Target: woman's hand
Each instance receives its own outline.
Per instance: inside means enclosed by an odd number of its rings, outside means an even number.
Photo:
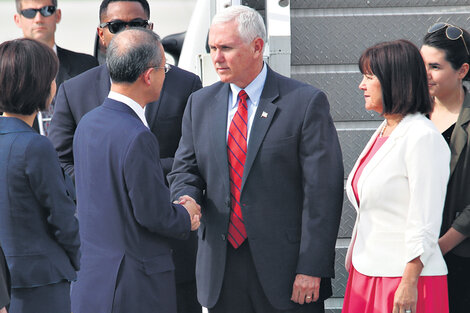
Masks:
[[[394,297],[393,308],[392,313],[415,313],[417,304],[418,294],[418,289],[417,289],[419,277],[423,267],[423,265],[419,257],[418,257],[408,262],[406,266],[400,283],[395,293]]]
[[[8,313],[6,309],[6,307],[4,307],[0,309],[0,313]]]
[[[415,313],[416,311],[417,300],[418,298],[417,284],[409,283],[402,280],[397,289],[395,293],[392,313],[411,313],[409,312]]]

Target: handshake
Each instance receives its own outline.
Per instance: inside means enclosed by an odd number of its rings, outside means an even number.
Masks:
[[[198,229],[200,225],[201,212],[201,208],[192,197],[186,195],[179,197],[179,199],[173,202],[176,204],[180,204],[184,206],[190,216],[191,222],[191,230],[193,231]]]

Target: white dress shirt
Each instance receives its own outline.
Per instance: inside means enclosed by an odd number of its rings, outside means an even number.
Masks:
[[[135,101],[128,97],[113,91],[110,91],[108,97],[109,98],[123,103],[129,106],[137,115],[142,121],[144,125],[148,128],[149,127],[145,116],[145,109]]]
[[[254,80],[244,89],[248,96],[247,101],[248,111],[247,134],[247,145],[250,137],[251,127],[253,123],[254,118],[260,99],[261,94],[266,80],[267,74],[267,67],[264,63],[262,70]],[[242,89],[234,84],[230,84],[230,91],[228,103],[228,111],[227,126],[226,139],[228,139],[229,128],[232,120],[238,108],[238,94]]]

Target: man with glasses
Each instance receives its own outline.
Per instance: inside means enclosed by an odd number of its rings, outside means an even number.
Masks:
[[[56,149],[61,163],[68,175],[74,176],[73,139],[76,127],[83,116],[88,112],[102,104],[110,90],[111,83],[108,69],[105,64],[88,71],[66,82],[60,86],[56,99],[54,115],[52,119],[49,137]],[[165,74],[165,79],[159,100],[148,104],[145,109],[145,115],[151,132],[155,134],[158,140],[162,166],[165,175],[171,170],[174,156],[181,136],[181,127],[182,117],[189,95],[202,87],[199,77],[172,65],[170,70]],[[130,26],[152,29],[154,25],[149,22],[150,14],[149,3],[145,0],[103,0],[100,7],[100,24],[97,30],[102,44],[107,48],[115,33]],[[187,241],[172,241],[176,271],[178,313],[184,313],[201,312],[201,306],[197,303],[195,281],[195,259],[197,247],[197,237],[194,232]]]
[[[14,16],[14,20],[17,26],[22,29],[24,37],[34,39],[43,42],[54,50],[58,57],[60,65],[56,80],[57,87],[64,81],[98,65],[96,58],[86,54],[74,52],[57,46],[55,42],[55,35],[56,27],[61,19],[61,10],[57,8],[57,0],[16,0],[16,6],[17,12]],[[53,108],[53,103],[49,112],[41,112],[37,118],[42,122],[38,124],[36,119],[33,127],[42,134],[47,135]]]

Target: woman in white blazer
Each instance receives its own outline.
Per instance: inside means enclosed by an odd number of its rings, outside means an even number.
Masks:
[[[404,39],[379,44],[367,49],[360,58],[359,65],[363,78],[359,87],[364,93],[366,110],[375,110],[384,117],[384,121],[374,134],[359,157],[347,181],[347,194],[357,211],[357,217],[346,259],[349,276],[342,313],[448,313],[447,286],[446,279],[447,269],[438,245],[438,241],[449,170],[450,152],[446,143],[431,121],[424,116],[432,110],[424,64],[417,47]]]

